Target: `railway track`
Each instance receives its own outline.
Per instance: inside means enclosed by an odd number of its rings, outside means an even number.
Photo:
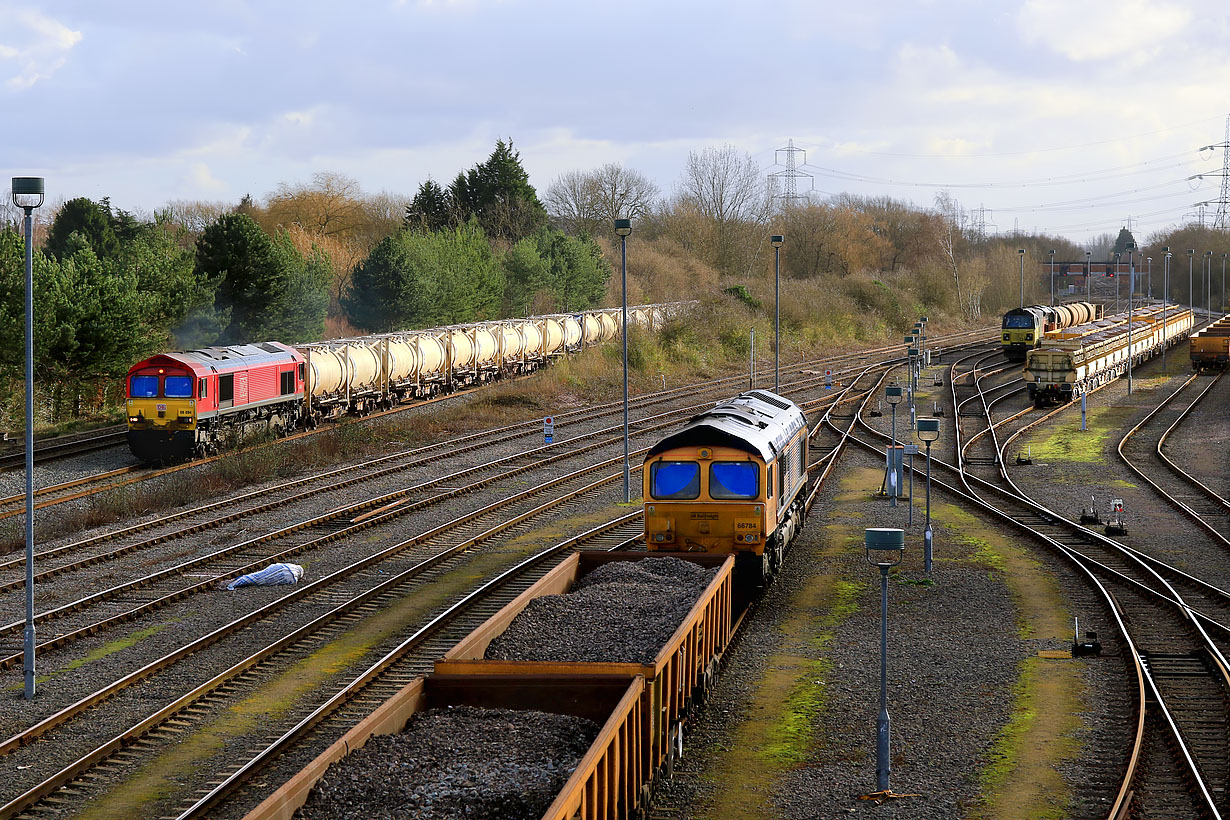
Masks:
[[[620,459],[603,459],[555,479],[539,479],[533,471],[550,465],[557,470],[567,456],[542,448],[519,454],[525,464],[485,463],[473,468],[502,476],[485,480],[489,488],[520,474],[529,489],[513,498],[502,497],[472,512],[493,517],[514,507],[525,519],[469,524],[469,532],[459,532],[464,516],[391,545],[331,572],[327,559],[320,563],[316,581],[266,595],[267,602],[204,634],[196,634],[152,661],[113,660],[114,678],[107,686],[83,692],[69,707],[39,715],[37,721],[0,742],[0,753],[21,773],[23,764],[46,770],[39,751],[73,746],[84,751],[43,781],[24,774],[10,780],[9,795],[21,788],[0,817],[57,808],[57,800],[73,806],[96,791],[89,783],[112,784],[111,766],[128,773],[152,758],[138,756],[124,763],[136,737],[146,737],[157,749],[185,743],[185,731],[175,729],[192,715],[214,716],[235,708],[236,695],[286,671],[354,631],[354,623],[370,622],[372,609],[387,610],[389,601],[406,601],[440,585],[442,577],[455,578],[459,568],[420,582],[414,595],[390,592],[386,582],[431,559],[432,544],[448,540],[461,549],[458,558],[440,560],[464,565],[468,553],[489,561],[502,534],[520,531],[571,500],[597,492],[616,478],[615,474],[593,481],[594,471],[614,466]],[[39,652],[61,653],[71,644],[130,622],[130,632],[160,608],[177,607],[172,613],[159,615],[159,622],[182,623],[194,596],[206,593],[223,569],[225,577],[278,560],[305,554],[393,522],[399,516],[445,497],[455,503],[481,488],[461,486],[465,477],[456,471],[416,495],[374,495],[314,520],[192,557],[150,574],[152,582],[118,584],[110,597],[98,594],[75,598],[39,615],[44,634],[53,634]],[[123,740],[97,736],[96,718],[105,713],[137,715],[132,706],[164,690],[195,698],[170,714],[163,709],[132,721]],[[820,411],[852,396],[861,397],[859,379],[901,360],[896,356],[863,367],[847,385],[825,392],[818,370],[793,386],[819,395],[803,403]],[[670,424],[683,409],[636,421],[636,434],[649,435],[655,426]],[[65,563],[49,569],[53,576],[69,574],[83,548],[80,543],[57,554]],[[828,474],[839,455],[840,440],[813,460],[812,469]],[[584,437],[593,449],[614,443],[591,433]],[[505,435],[529,435],[528,425],[511,425]],[[253,649],[261,635],[280,635],[276,641]],[[228,652],[249,661],[219,663]],[[553,501],[534,503],[545,493],[561,493]],[[16,652],[10,652],[2,663],[16,665]],[[219,667],[235,671],[231,678],[220,677]],[[418,456],[439,462],[439,451]],[[197,521],[182,529],[202,532]],[[165,533],[144,539],[156,544]],[[212,569],[199,562],[213,559]]]
[[[1117,447],[1118,456],[1133,473],[1148,484],[1169,503],[1188,517],[1222,547],[1230,548],[1230,501],[1186,471],[1165,454],[1164,447],[1167,439],[1221,380],[1225,372],[1220,372],[1211,377],[1194,374],[1121,438]],[[1180,401],[1180,395],[1196,392],[1189,402]]]
[[[34,442],[35,464],[44,463],[66,457],[105,450],[126,444],[126,427],[116,426]],[[23,469],[25,465],[25,449],[23,441],[4,447],[0,452],[0,470],[16,470]]]
[[[203,465],[232,456],[235,452],[228,452],[182,464],[159,468],[135,465],[64,482],[35,488],[35,509],[43,509],[164,476],[190,467]],[[818,376],[817,368],[855,367],[870,357],[899,356],[901,346],[893,345],[849,353],[814,362],[793,363],[782,368],[784,374],[805,375],[809,372]],[[734,376],[696,385],[690,385],[636,397],[632,403],[633,407],[668,399],[682,391],[725,390],[724,395],[737,390],[748,380],[745,376]],[[367,414],[364,419],[374,419],[483,391],[484,385],[425,400]],[[978,330],[940,336],[929,341],[937,347],[958,346],[991,334],[996,331]],[[561,423],[578,423],[595,414],[623,406],[621,402],[556,414]],[[24,514],[24,494],[0,498],[0,520]],[[330,425],[289,435],[284,439],[257,444],[255,448],[272,446],[282,441],[299,440],[334,428]],[[530,436],[541,423],[537,420],[529,420],[505,429],[521,428]]]
[[[1095,532],[1067,520],[1033,501],[1012,481],[1005,464],[1005,452],[1015,437],[1068,409],[1064,406],[1028,421],[999,441],[999,429],[1024,418],[1021,411],[995,422],[991,408],[1010,394],[989,400],[976,379],[986,416],[985,437],[995,442],[998,483],[971,475],[964,453],[973,441],[962,442],[958,425],[955,443],[965,491],[991,505],[1075,562],[1104,593],[1133,656],[1138,689],[1136,738],[1118,790],[1117,807],[1108,817],[1218,817],[1225,808],[1225,786],[1230,773],[1230,721],[1226,698],[1230,683],[1223,651],[1230,622],[1230,595]],[[987,490],[998,490],[992,503]]]
[[[236,676],[256,672],[272,662],[273,656],[292,647],[301,647],[317,631],[338,628],[312,622],[301,627],[248,659],[233,666],[234,676],[217,678],[193,689],[191,702],[180,699],[133,725],[128,732],[96,747],[70,766],[61,769],[53,777],[32,786],[0,811],[0,817],[15,816],[27,811],[37,811],[38,807],[55,806],[57,800],[74,801],[88,792],[93,781],[107,781],[109,768],[118,770],[141,765],[147,745],[152,753],[182,739],[195,714],[211,714],[211,697],[223,697],[227,691],[240,685]],[[0,753],[14,755],[34,739],[53,731],[62,735],[69,722],[115,694],[100,691],[89,698],[83,699],[64,713],[53,716],[19,736],[11,738],[0,746]],[[205,811],[220,799],[215,788],[227,791],[246,779],[246,774],[277,751],[264,751],[256,753],[209,790],[197,803],[198,808],[184,807],[184,817]],[[292,742],[291,738],[319,725],[326,729],[349,724],[349,717],[329,717],[313,710],[279,736],[289,738],[282,743]],[[375,603],[380,595],[389,596],[393,594],[384,584],[352,599],[349,610],[339,614],[337,624],[347,617],[358,617],[364,606],[379,607]],[[358,709],[369,705],[377,696],[364,693],[361,700],[356,700],[356,687],[350,686],[334,694],[330,701],[336,705],[346,701],[355,701]],[[836,460],[839,451],[834,447],[814,463],[812,467],[826,472]],[[823,406],[848,395],[858,383],[856,378],[836,396],[815,400],[814,405]],[[155,674],[154,670],[139,670],[116,684],[135,685],[146,676]],[[247,617],[248,624],[272,615],[273,606]],[[612,475],[583,487],[581,491],[590,491],[598,484],[613,482],[617,476]],[[405,681],[404,674],[385,677],[392,687]],[[172,663],[186,656],[189,648],[185,647],[172,653],[178,657]],[[446,558],[421,559],[414,567],[422,567],[427,560],[442,561]],[[467,540],[485,539],[485,535],[473,535]],[[624,521],[639,519],[639,511]],[[495,507],[506,508],[509,502],[499,502]],[[435,657],[430,649],[425,649],[426,657]],[[455,640],[454,636],[444,640],[446,645]],[[291,595],[308,591],[306,586]],[[425,634],[426,627],[415,634]],[[290,661],[282,659],[279,663],[284,665]],[[317,644],[324,639],[311,639]],[[308,586],[321,584],[324,579]],[[406,593],[398,592],[403,600]],[[201,640],[212,640],[211,635]],[[327,637],[330,632],[320,632]],[[458,536],[450,534],[450,540]],[[491,527],[485,533],[497,528]]]

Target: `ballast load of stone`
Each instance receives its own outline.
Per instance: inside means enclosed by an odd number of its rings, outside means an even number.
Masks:
[[[433,709],[413,714],[402,733],[372,737],[366,745],[329,767],[295,817],[305,820],[370,820],[374,818],[395,818],[493,820],[540,820],[597,736],[600,726],[584,718],[543,712],[459,706]]]
[[[535,598],[513,619],[506,630],[491,641],[484,656],[488,660],[651,663],[716,575],[716,570],[671,557],[605,564],[580,577],[568,593]]]

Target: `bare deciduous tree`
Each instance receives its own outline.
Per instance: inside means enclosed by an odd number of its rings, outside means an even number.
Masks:
[[[695,249],[704,260],[726,273],[749,273],[758,252],[763,248],[765,223],[772,207],[765,180],[756,162],[730,145],[720,149],[709,147],[700,152],[690,152],[671,210],[668,227],[680,242]],[[684,236],[684,229],[694,233],[690,236]]]
[[[640,172],[615,163],[609,163],[593,171],[570,171],[557,178],[547,190],[546,203],[549,213],[568,231],[574,233],[584,231],[595,235],[609,231],[613,220],[617,218],[638,219],[648,214],[661,194],[657,186]]]
[[[937,239],[946,266],[951,272],[956,290],[958,304],[962,306],[968,318],[973,318],[977,315],[973,306],[980,302],[968,299],[969,295],[962,292],[960,254],[964,241],[964,232],[968,215],[948,191],[940,191],[935,198],[936,208],[943,222],[942,229],[939,233]]]

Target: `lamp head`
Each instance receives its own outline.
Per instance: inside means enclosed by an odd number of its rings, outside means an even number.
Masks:
[[[917,357],[919,354],[918,348],[913,346],[908,349],[907,354],[912,358]]]
[[[919,418],[917,421],[917,437],[922,441],[929,443],[938,440],[940,433],[940,422],[938,418]]]
[[[905,544],[904,530],[889,528],[866,528],[865,533],[865,542],[866,560],[872,565],[885,569],[895,566],[901,562]]]
[[[41,207],[44,201],[44,179],[37,177],[12,177],[11,197],[13,204],[17,207],[24,209],[32,209]]]
[[[903,337],[903,344],[910,345],[914,344],[915,338],[913,335],[907,335]]]
[[[1049,255],[1052,257],[1054,257],[1056,253],[1057,252],[1053,249],[1049,251]]]
[[[1125,244],[1125,249],[1130,251],[1134,250],[1136,246],[1134,242],[1130,242]]]
[[[1022,258],[1025,253],[1025,249],[1020,249],[1019,248],[1018,253]]]
[[[614,225],[615,233],[622,237],[627,237],[632,231],[631,219],[614,219]]]
[[[1169,246],[1163,246],[1161,250],[1162,250],[1163,253],[1168,254],[1170,253],[1170,249]]]
[[[772,235],[770,238],[770,243],[772,247],[777,248],[781,248],[784,244],[784,235]]]
[[[895,385],[888,385],[885,389],[885,401],[891,405],[895,405],[901,403],[904,397],[903,387]]]
[[[1189,256],[1194,254],[1195,253],[1194,249],[1189,249],[1188,248],[1187,253]]]
[[[920,319],[921,323],[925,325],[928,321],[928,317],[924,316],[923,315]]]

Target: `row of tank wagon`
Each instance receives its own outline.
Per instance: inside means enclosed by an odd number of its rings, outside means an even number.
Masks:
[[[1103,305],[1086,302],[1072,302],[1058,305],[1032,305],[1013,309],[1005,313],[1002,323],[1002,338],[1004,354],[1011,361],[1024,361],[1027,350],[1039,347],[1048,332],[1086,324],[1103,319]]]
[[[388,333],[295,346],[306,361],[306,401],[314,419],[338,411],[362,412],[391,405],[406,398],[425,398],[444,392],[535,369],[550,359],[616,338],[622,324],[621,307],[512,320],[492,321],[426,330]],[[685,309],[689,302],[629,307],[628,324],[654,330]]]
[[[131,366],[127,380],[128,443],[136,458],[146,462],[166,463],[221,450],[231,436],[269,431],[283,433],[349,412],[360,414],[410,398],[419,399],[535,369],[551,359],[616,337],[622,322],[621,309],[600,310],[377,335],[296,346],[270,342],[158,354]],[[631,307],[628,322],[654,331],[692,304],[682,302]]]
[[[1230,362],[1230,315],[1226,315],[1192,335],[1190,339],[1190,355],[1193,367],[1197,371],[1209,369],[1225,369]]]
[[[1191,309],[1153,304],[1136,309],[1130,318],[1128,313],[1047,333],[1042,347],[1028,352],[1024,374],[1030,396],[1037,406],[1070,401],[1126,373],[1129,362],[1140,362],[1187,337],[1194,327],[1194,316]]]

